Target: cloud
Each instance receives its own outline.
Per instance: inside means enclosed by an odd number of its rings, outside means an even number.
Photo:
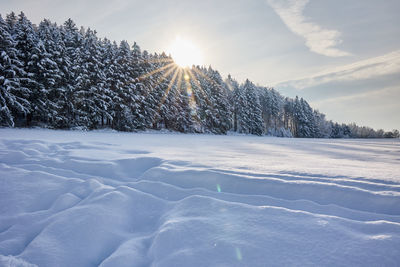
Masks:
[[[385,87],[371,91],[358,93],[344,96],[340,96],[316,101],[310,101],[311,105],[327,114],[328,119],[331,119],[335,121],[348,123],[355,122],[360,125],[366,125],[378,129],[382,128],[387,131],[396,128],[400,128],[400,117],[395,115],[400,113],[400,107],[397,100],[400,98],[400,85],[392,85],[394,86]]]
[[[312,103],[319,106],[326,104],[332,104],[337,105],[337,103],[347,104],[351,101],[353,105],[356,102],[362,102],[364,103],[368,101],[372,104],[376,103],[378,99],[381,104],[384,102],[385,104],[385,108],[393,102],[395,102],[395,105],[398,106],[397,97],[400,96],[400,86],[392,86],[378,89],[371,91],[348,95],[325,99],[317,101],[313,101]],[[393,96],[397,99],[394,101]],[[368,108],[372,108],[368,104]]]
[[[400,73],[400,50],[397,50],[384,55],[363,60],[350,64],[328,70],[309,77],[278,83],[276,86],[283,87],[293,87],[297,89],[303,89],[331,82],[363,80],[370,79],[393,74]]]
[[[303,11],[309,0],[266,0],[269,4],[280,17],[289,29],[294,33],[304,38],[306,42],[306,46],[313,52],[330,57],[338,57],[351,55],[349,53],[336,48],[342,41],[340,38],[341,33],[338,31],[325,29],[314,23],[309,21],[309,19],[303,15]]]

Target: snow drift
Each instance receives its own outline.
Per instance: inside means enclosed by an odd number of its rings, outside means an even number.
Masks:
[[[40,130],[0,129],[0,265],[9,266],[284,266],[292,265],[349,266],[396,266],[400,261],[400,140],[340,140],[284,139],[267,137],[194,135],[148,133],[84,132]]]

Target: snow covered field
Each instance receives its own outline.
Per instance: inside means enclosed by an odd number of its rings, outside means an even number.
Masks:
[[[296,266],[400,266],[400,140],[336,140],[294,139],[248,136],[185,135],[177,134],[56,131],[33,129],[0,129],[0,266]]]

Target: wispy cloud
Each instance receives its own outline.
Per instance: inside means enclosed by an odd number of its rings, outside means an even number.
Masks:
[[[306,42],[306,46],[313,52],[330,57],[338,57],[351,55],[350,54],[335,47],[343,41],[340,38],[341,32],[334,30],[325,29],[315,23],[311,22],[308,18],[303,15],[303,11],[309,0],[266,0],[269,4],[280,17],[289,29],[294,33],[304,38]]]
[[[364,92],[348,95],[330,98],[325,99],[311,102],[316,105],[319,106],[326,104],[336,104],[341,103],[342,105],[350,103],[350,101],[353,105],[355,101],[364,103],[369,102],[373,105],[380,101],[380,104],[385,103],[384,107],[388,107],[388,104],[395,102],[395,105],[398,106],[397,100],[393,102],[393,96],[397,99],[400,94],[400,86],[391,86],[380,89],[377,89],[372,91]],[[379,101],[376,100],[379,99]]]
[[[399,73],[400,75],[400,49],[384,55],[363,60],[350,64],[322,72],[312,76],[294,80],[282,82],[275,86],[289,86],[298,89],[302,89],[327,83],[335,81],[349,81],[362,80],[380,77],[381,76]]]

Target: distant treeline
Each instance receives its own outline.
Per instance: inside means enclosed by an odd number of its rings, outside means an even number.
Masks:
[[[295,137],[332,138],[350,137],[355,138],[399,138],[399,131],[386,132],[352,124],[340,124],[325,120],[325,115],[313,109],[304,99],[284,97],[274,89],[258,86],[247,80],[241,85],[230,76],[225,81],[215,69],[196,66],[186,69],[178,68],[167,54],[151,54],[146,51],[142,51],[136,43],[131,47],[126,41],[122,41],[119,45],[106,39],[99,39],[93,29],[78,29],[71,19],[59,26],[45,19],[37,26],[31,23],[22,12],[17,16],[10,12],[4,20],[0,15],[0,125],[8,127],[37,126],[60,129],[96,129],[106,127],[122,131],[131,131],[151,129],[168,129],[174,131],[225,134],[229,131],[252,134]]]

